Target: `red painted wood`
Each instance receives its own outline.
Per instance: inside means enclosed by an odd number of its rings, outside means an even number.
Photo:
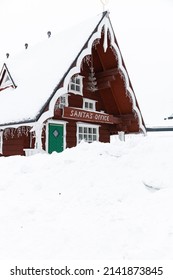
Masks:
[[[114,118],[112,115],[106,114],[101,113],[97,112],[83,110],[71,107],[65,107],[63,110],[63,118],[72,119],[76,120],[77,121],[81,121],[99,123],[106,123],[113,124],[114,122]]]

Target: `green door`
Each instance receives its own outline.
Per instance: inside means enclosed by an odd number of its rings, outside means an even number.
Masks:
[[[63,125],[59,124],[55,124],[51,123],[49,124],[48,133],[48,153],[51,153],[55,151],[58,152],[62,152],[64,149],[64,143],[63,139],[64,135],[64,129]]]

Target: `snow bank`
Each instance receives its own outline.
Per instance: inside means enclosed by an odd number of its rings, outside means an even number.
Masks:
[[[131,137],[125,142],[121,142],[115,138],[111,144],[99,143],[88,144],[83,142],[75,148],[69,149],[59,154],[55,153],[51,155],[43,154],[27,157],[16,156],[5,158],[0,158],[1,179],[0,184],[0,222],[1,226],[0,237],[0,259],[169,259],[173,257],[173,221],[171,216],[173,209],[172,199],[173,195],[173,175],[172,171],[173,159],[173,153],[172,146],[173,136],[157,136],[150,135],[146,137]]]

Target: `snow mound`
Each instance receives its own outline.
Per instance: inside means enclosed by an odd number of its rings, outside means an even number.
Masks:
[[[75,148],[67,149],[62,153],[44,154],[39,154],[29,157],[16,156],[0,159],[1,178],[0,183],[0,221],[1,225],[0,238],[0,259],[168,259],[173,257],[173,225],[172,216],[173,206],[172,202],[173,192],[172,184],[173,180],[172,168],[173,162],[173,153],[172,146],[173,136],[169,137],[162,136],[154,137],[150,135],[146,137],[139,137],[135,136],[127,138],[126,142],[121,142],[114,137],[111,143],[82,143]]]

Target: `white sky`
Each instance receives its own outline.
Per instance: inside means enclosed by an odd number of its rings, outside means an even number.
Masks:
[[[173,73],[172,69],[173,61],[173,0],[110,0],[106,8],[110,11],[110,15],[114,30],[136,95],[145,121],[146,123],[150,123],[169,115],[173,112],[173,94],[172,85]],[[1,13],[0,20],[0,60],[4,58],[8,51],[11,55],[17,51],[23,49],[26,42],[31,45],[45,39],[47,31],[51,29],[52,35],[59,32],[59,30],[84,19],[102,12],[103,8],[100,0],[38,0],[0,0],[0,9]]]

